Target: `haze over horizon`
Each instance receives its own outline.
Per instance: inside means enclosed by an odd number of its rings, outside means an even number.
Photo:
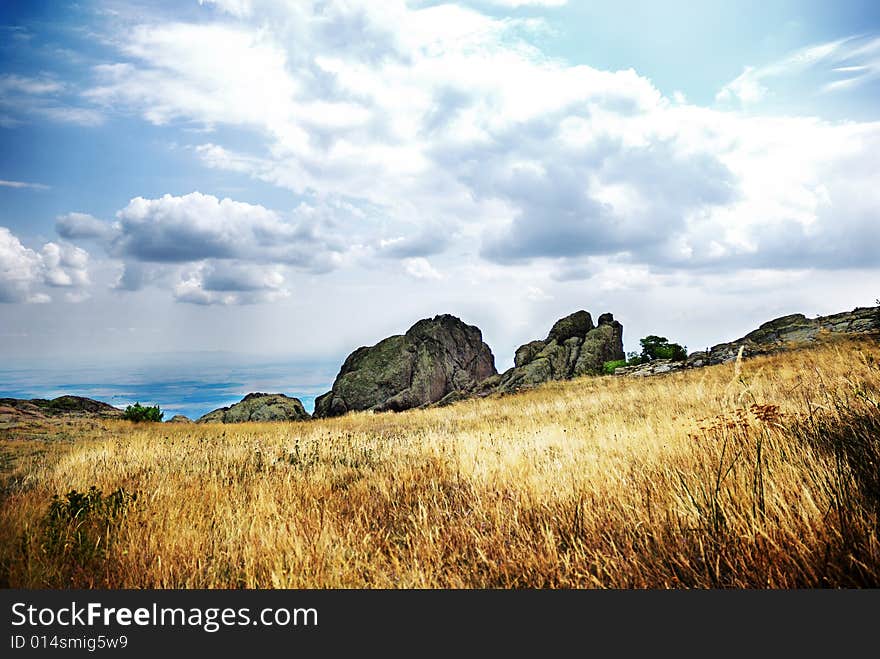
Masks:
[[[873,2],[642,2],[628,0],[601,7],[562,0],[489,0],[469,2],[202,0],[185,3],[107,0],[71,3],[11,2],[0,11],[0,360],[71,357],[84,360],[216,351],[338,364],[352,349],[404,331],[419,319],[449,312],[480,328],[500,370],[511,364],[516,346],[546,335],[553,321],[578,309],[613,313],[623,324],[626,350],[636,350],[640,336],[659,333],[694,350],[741,336],[763,322],[788,313],[823,315],[874,304],[880,293],[880,11]]]

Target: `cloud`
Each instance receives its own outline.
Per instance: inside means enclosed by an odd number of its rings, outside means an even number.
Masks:
[[[200,5],[215,5],[219,10],[237,17],[245,17],[251,15],[253,8],[251,0],[198,0]]]
[[[157,199],[134,198],[118,214],[118,234],[113,240],[111,253],[126,260],[165,264],[185,263],[210,259],[228,259],[281,263],[312,271],[326,271],[339,257],[338,246],[322,239],[317,224],[310,215],[313,209],[302,207],[293,215],[301,221],[285,221],[275,212],[264,207],[195,192],[182,196],[165,195]]]
[[[511,268],[543,261],[556,263],[557,279],[568,281],[590,274],[590,259],[604,257],[632,268],[703,270],[761,267],[834,269],[872,264],[871,249],[877,247],[869,223],[876,167],[871,155],[880,134],[880,125],[792,116],[777,119],[739,111],[740,102],[755,104],[775,94],[773,82],[793,71],[814,71],[830,63],[833,75],[863,85],[876,49],[873,37],[850,38],[804,49],[769,67],[752,67],[720,92],[717,107],[696,107],[678,93],[667,99],[650,81],[633,70],[605,71],[548,57],[530,40],[541,21],[493,17],[458,5],[417,6],[396,0],[380,4],[357,0],[287,3],[218,2],[194,23],[156,21],[132,25],[116,39],[119,61],[96,68],[98,82],[87,97],[116,110],[134,112],[153,124],[240,130],[254,139],[227,142],[221,129],[212,142],[191,147],[203,165],[264,181],[311,200],[285,218],[266,209],[224,210],[184,211],[196,202],[151,201],[143,218],[131,207],[115,252],[126,261],[125,281],[139,281],[145,263],[181,265],[209,259],[287,265],[317,273],[339,268],[352,250],[364,248],[363,258],[400,258],[404,271],[428,273],[420,260],[441,252],[457,254],[443,272],[481,258]]]
[[[62,83],[54,79],[47,77],[34,78],[12,74],[0,75],[0,94],[5,95],[13,93],[21,93],[31,95],[40,95],[53,94],[62,91],[64,87]]]
[[[359,249],[351,234],[347,241],[330,236],[337,221],[365,217],[361,209],[339,200],[322,200],[313,204],[302,202],[292,211],[284,215],[261,206],[194,192],[183,196],[165,195],[157,199],[134,198],[116,214],[117,221],[111,225],[85,213],[68,213],[57,218],[56,227],[59,235],[70,240],[95,239],[103,246],[110,257],[120,263],[121,269],[114,287],[117,291],[135,292],[149,286],[170,290],[177,301],[198,304],[249,304],[274,301],[290,295],[284,284],[292,271],[323,275],[341,266],[349,254]],[[70,266],[82,251],[70,246],[62,255],[64,263]],[[52,282],[61,282],[60,277],[53,277]]]
[[[50,186],[38,183],[33,183],[17,181],[4,180],[0,180],[0,187],[5,187],[19,189],[23,189],[46,190],[50,189]]]
[[[420,257],[413,258],[407,258],[403,260],[403,265],[405,273],[414,279],[423,280],[440,280],[444,276],[434,268],[427,259]]]
[[[75,90],[71,89],[69,84],[60,82],[53,76],[28,77],[16,74],[0,74],[0,108],[8,113],[0,117],[0,123],[6,127],[12,128],[25,122],[35,116],[41,116],[53,121],[84,126],[97,126],[104,122],[103,114],[93,108],[83,107]]]
[[[4,227],[0,227],[0,303],[46,303],[52,298],[46,293],[39,290],[42,286],[70,289],[68,293],[70,301],[79,301],[86,298],[84,288],[89,285],[88,268],[89,256],[85,251],[72,245],[50,242],[45,244],[39,253],[24,246],[17,237]]]
[[[109,238],[114,231],[112,226],[88,214],[75,212],[57,216],[55,227],[57,234],[66,240],[104,239]]]
[[[177,301],[201,305],[229,305],[273,302],[290,295],[289,291],[284,288],[284,276],[277,267],[267,267],[250,264],[215,262],[207,262],[184,274],[174,288],[174,296]]]
[[[450,242],[448,231],[438,224],[428,224],[416,232],[408,235],[391,238],[380,239],[378,244],[377,251],[379,255],[391,258],[398,258],[423,257],[441,253],[446,249]]]
[[[796,85],[798,96],[802,97],[804,88],[811,91],[817,89],[824,93],[850,90],[880,79],[880,37],[859,35],[813,45],[795,51],[776,61],[760,67],[746,66],[742,74],[722,87],[716,95],[716,100],[722,103],[737,102],[745,106],[754,105],[767,98],[777,90]]]

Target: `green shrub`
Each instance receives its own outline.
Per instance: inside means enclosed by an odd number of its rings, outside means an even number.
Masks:
[[[640,357],[642,361],[640,363],[656,359],[669,359],[673,361],[684,361],[687,357],[687,348],[676,343],[670,343],[667,338],[654,335],[650,335],[640,340],[642,351]]]
[[[628,362],[624,359],[625,360],[617,360],[604,362],[603,367],[603,373],[609,375],[613,375],[616,369],[620,367],[626,366]]]
[[[105,496],[99,488],[92,486],[86,493],[72,489],[63,498],[58,495],[54,495],[43,521],[43,540],[40,548],[50,557],[61,558],[70,566],[85,566],[104,557],[119,525],[127,512],[130,504],[137,500],[137,493],[129,493],[122,487]]]
[[[164,415],[160,410],[159,406],[142,406],[137,401],[133,406],[129,405],[124,412],[124,418],[136,422],[161,422]]]

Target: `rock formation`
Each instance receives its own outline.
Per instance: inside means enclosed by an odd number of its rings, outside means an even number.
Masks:
[[[825,336],[842,335],[880,335],[880,307],[861,307],[850,311],[811,319],[801,314],[788,315],[767,322],[738,340],[713,346],[708,353],[702,353],[708,365],[722,363],[735,359],[742,346],[744,357],[770,353],[795,345],[813,342]]]
[[[300,400],[281,394],[252,393],[245,396],[240,402],[228,407],[224,407],[205,414],[195,422],[200,423],[225,423],[277,421],[296,421],[309,419],[310,415],[305,410]]]
[[[185,415],[176,414],[172,418],[168,420],[168,423],[181,423],[185,424],[194,422]]]
[[[872,336],[880,338],[880,307],[861,307],[850,311],[811,319],[801,314],[788,315],[764,323],[757,329],[736,340],[716,345],[708,350],[691,353],[685,361],[654,360],[641,365],[617,368],[614,375],[637,376],[651,375],[723,363],[735,360],[741,352],[743,358],[782,351],[829,338],[847,336]]]
[[[452,393],[470,389],[477,383],[496,373],[492,352],[482,339],[481,331],[451,315],[440,315],[430,319],[420,320],[404,334],[389,337],[370,347],[361,347],[350,354],[343,364],[330,392],[316,398],[315,417],[337,416],[355,410],[400,411],[435,403]]]
[[[479,393],[508,392],[553,380],[562,380],[580,376],[601,374],[605,362],[624,359],[622,336],[623,326],[609,313],[602,314],[594,327],[590,313],[582,310],[558,320],[552,327],[546,339],[526,343],[516,350],[513,367],[493,380],[482,382]]]

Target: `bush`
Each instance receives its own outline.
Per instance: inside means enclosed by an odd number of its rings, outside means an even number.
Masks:
[[[137,401],[133,406],[129,405],[124,412],[124,418],[136,422],[161,422],[164,415],[160,410],[159,406],[142,406]]]
[[[137,493],[130,493],[121,487],[106,496],[94,485],[87,492],[69,491],[63,498],[58,495],[54,495],[43,521],[43,535],[42,550],[49,556],[62,559],[70,566],[83,566],[104,558],[119,525],[133,502],[137,500]]]
[[[684,361],[687,357],[687,353],[686,348],[676,343],[669,343],[667,338],[654,335],[650,335],[640,340],[642,351],[640,357],[643,362],[658,359],[669,359],[673,361]]]
[[[604,362],[603,367],[603,373],[609,375],[613,375],[616,369],[620,367],[626,366],[628,364],[627,360],[617,360]]]

